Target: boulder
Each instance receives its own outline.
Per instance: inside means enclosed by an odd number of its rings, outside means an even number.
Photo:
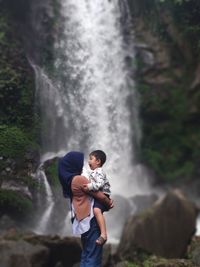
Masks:
[[[1,217],[0,215],[0,235],[5,234],[3,233],[8,231],[8,229],[14,229],[16,227],[16,223],[15,222],[10,216],[6,215],[2,215]]]
[[[0,240],[0,266],[3,267],[31,267],[35,266],[40,267],[47,267],[48,261],[48,256],[49,252],[47,247],[40,245],[33,245],[25,241],[21,240],[17,241],[9,240]]]
[[[192,241],[188,249],[187,255],[188,253],[188,258],[191,258],[192,262],[196,265],[194,266],[200,266],[200,236],[195,236],[192,240]]]
[[[189,243],[196,229],[197,207],[179,190],[175,190],[169,192],[161,199],[156,202],[151,209],[149,209],[144,212],[134,216],[131,216],[126,223],[122,233],[120,242],[117,253],[121,259],[134,259],[136,249],[142,249],[150,253],[167,258],[178,258],[184,255],[187,249]]]
[[[0,236],[0,267],[42,267],[74,267],[80,265],[81,247],[81,242],[80,238],[76,237],[63,237],[47,235],[37,235],[31,232],[27,232],[25,233],[20,231],[15,228],[11,228]],[[110,266],[111,260],[111,245],[106,243],[103,248],[102,267],[106,267]]]
[[[31,235],[24,236],[23,239],[32,244],[39,244],[44,246],[48,248],[49,250],[49,260],[48,267],[55,267],[56,265],[61,266],[67,267],[71,267],[76,263],[80,261],[81,249],[81,247],[80,238],[72,237],[68,237],[62,238],[58,236],[48,236],[29,234]]]
[[[102,262],[102,267],[106,267],[110,266],[112,260],[111,257],[112,259],[111,251],[112,249],[111,244],[105,244],[103,247]]]

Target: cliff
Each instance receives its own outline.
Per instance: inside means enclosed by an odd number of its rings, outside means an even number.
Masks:
[[[194,0],[188,1],[129,1],[135,33],[136,49],[136,61],[137,71],[136,75],[137,83],[137,88],[140,94],[140,115],[142,123],[142,131],[143,135],[142,142],[141,159],[147,164],[157,177],[156,181],[159,183],[167,182],[184,183],[197,179],[199,175],[199,162],[200,132],[199,119],[200,115],[199,100],[199,90],[200,86],[199,73],[199,22],[200,6],[199,2]]]

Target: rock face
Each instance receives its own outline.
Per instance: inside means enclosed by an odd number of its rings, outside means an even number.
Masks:
[[[46,247],[39,245],[32,245],[25,241],[21,240],[16,242],[17,241],[2,240],[4,241],[0,241],[0,266],[5,267],[13,267],[17,266],[26,267],[30,267],[34,266],[41,267],[47,266],[48,260],[48,250]]]
[[[60,266],[69,267],[73,266],[75,263],[80,261],[81,249],[80,239],[79,238],[71,237],[61,238],[57,236],[45,236],[29,235],[31,236],[24,237],[24,239],[32,244],[38,244],[43,245],[49,249],[48,265],[46,266],[51,267],[53,267],[60,263]]]
[[[22,236],[18,236],[19,234],[14,231],[14,233],[8,233],[4,238],[0,239],[0,267],[18,267],[16,266],[24,267],[53,267],[57,266],[72,267],[76,263],[80,261],[80,256],[81,250],[80,239],[72,237],[61,238],[57,236],[39,236],[32,234],[26,234]]]
[[[135,44],[136,86],[140,96],[140,117],[142,121],[142,136],[141,147],[142,151],[141,156],[144,162],[155,175],[157,183],[169,182],[173,180],[178,181],[198,179],[199,175],[199,164],[195,155],[199,153],[199,118],[200,114],[199,97],[200,78],[199,55],[199,49],[195,44],[195,31],[193,38],[185,34],[187,26],[194,28],[196,23],[195,16],[199,16],[200,11],[200,7],[197,1],[181,1],[182,5],[172,4],[177,1],[166,1],[128,0],[133,26]],[[183,20],[187,16],[187,25],[183,25],[183,21],[177,20],[178,14]],[[185,14],[191,14],[190,18]],[[195,9],[194,16],[192,10]]]
[[[197,214],[197,210],[194,204],[188,200],[186,196],[180,191],[176,190],[168,193],[163,199],[158,202],[156,202],[152,209],[147,210],[139,215],[130,217],[126,224],[122,233],[122,237],[118,249],[119,256],[123,259],[134,259],[135,252],[137,249],[141,249],[159,256],[170,258],[178,258],[184,255],[187,249],[187,247],[195,231]]]
[[[8,231],[1,236],[0,237],[0,267],[66,267],[72,267],[79,266],[81,253],[81,243],[80,238],[74,237],[69,237],[61,238],[58,236],[52,236],[36,235],[32,233],[21,233],[14,228]],[[106,244],[103,249],[102,266],[106,267],[110,266],[111,256],[111,245]]]

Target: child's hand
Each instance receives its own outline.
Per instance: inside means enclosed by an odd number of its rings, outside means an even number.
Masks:
[[[89,192],[88,185],[87,184],[83,184],[82,187],[83,191],[88,192]]]

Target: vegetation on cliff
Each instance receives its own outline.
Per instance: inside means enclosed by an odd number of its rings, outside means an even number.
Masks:
[[[1,112],[0,122],[1,126],[0,131],[1,156],[6,157],[16,157],[18,153],[26,147],[30,140],[35,140],[35,131],[36,119],[34,107],[34,81],[33,70],[31,69],[26,57],[20,38],[17,34],[17,25],[15,25],[13,20],[10,19],[9,14],[5,11],[1,9],[0,20],[0,90]],[[22,156],[23,152],[19,154]]]
[[[0,189],[0,215],[1,215],[5,213],[13,214],[11,215],[18,218],[21,216],[26,216],[28,211],[30,211],[32,208],[32,204],[31,200],[27,198],[21,194],[16,192],[12,190],[4,190]]]
[[[19,181],[23,181],[24,184],[32,178],[28,172],[27,163],[28,165],[27,153],[29,153],[29,158],[31,153],[38,148],[38,121],[34,106],[34,75],[27,58],[18,29],[19,26],[2,3],[0,8],[0,104],[1,108],[0,121],[0,184],[4,181],[18,178]],[[27,199],[7,190],[1,189],[0,196],[0,209],[4,211],[7,206],[7,211],[12,208],[20,213],[23,209],[24,213],[30,205],[30,200]]]
[[[169,0],[162,1],[154,0],[144,0],[140,1],[129,1],[133,14],[133,20],[138,20],[134,17],[140,18],[144,23],[143,32],[136,33],[147,42],[149,37],[157,43],[152,42],[156,49],[150,45],[148,53],[153,51],[155,62],[150,66],[146,68],[145,64],[141,58],[137,58],[138,72],[138,87],[141,97],[140,111],[142,122],[142,128],[143,135],[141,157],[150,167],[156,174],[160,182],[166,181],[167,182],[187,181],[196,179],[200,172],[199,168],[200,148],[200,133],[199,118],[200,114],[199,103],[200,98],[199,89],[200,88],[199,75],[200,37],[199,38],[200,26],[200,3],[196,0],[183,1]]]

